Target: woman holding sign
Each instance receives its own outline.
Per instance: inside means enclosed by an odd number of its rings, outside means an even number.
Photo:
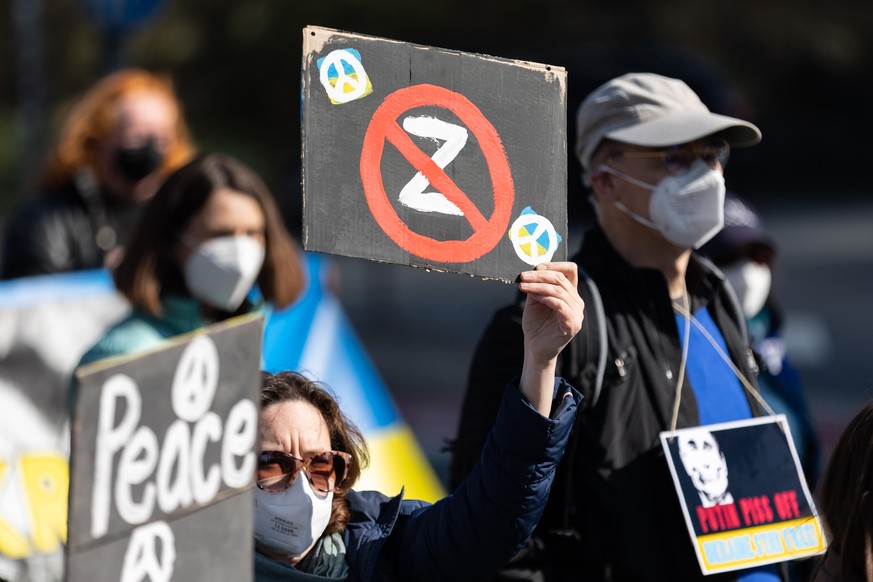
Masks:
[[[129,241],[124,258],[113,274],[116,286],[134,308],[131,315],[114,326],[81,360],[80,365],[113,356],[150,349],[169,338],[230,317],[258,309],[263,298],[281,308],[291,304],[298,297],[303,285],[302,268],[296,246],[282,224],[279,212],[267,187],[250,168],[230,156],[219,154],[201,155],[169,176],[146,209]],[[261,297],[249,293],[257,282]]]
[[[525,355],[520,378],[506,389],[498,418],[476,468],[454,493],[433,505],[375,493],[351,490],[368,458],[362,434],[346,419],[330,393],[297,373],[265,374],[260,425],[260,449],[255,500],[256,578],[258,582],[293,580],[480,580],[500,568],[529,537],[541,516],[558,463],[566,445],[581,395],[554,375],[558,354],[581,328],[584,305],[576,290],[577,276],[575,263],[550,263],[521,275],[519,289],[527,294],[523,320]]]

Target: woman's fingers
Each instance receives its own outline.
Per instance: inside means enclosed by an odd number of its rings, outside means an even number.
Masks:
[[[578,278],[578,272],[575,263],[565,262],[561,263],[547,263],[538,266],[536,270],[524,272],[520,276],[519,289],[527,294],[530,301],[542,304],[549,312],[534,315],[544,319],[551,316],[555,316],[559,331],[565,335],[573,335],[578,332],[581,327],[584,311],[584,303],[578,293],[576,286]]]
[[[573,287],[576,288],[578,284],[578,265],[574,262],[565,261],[565,262],[542,263],[536,266],[534,270],[544,270],[555,271],[563,273]]]

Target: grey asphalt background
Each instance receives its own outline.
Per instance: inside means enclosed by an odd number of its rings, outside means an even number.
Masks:
[[[873,200],[856,195],[840,202],[810,201],[768,203],[752,200],[781,247],[773,273],[776,293],[787,314],[785,332],[789,352],[804,379],[814,420],[827,453],[847,422],[873,395],[873,310],[868,303],[873,295]],[[334,257],[340,276],[340,297],[356,331],[404,417],[439,475],[445,483],[450,458],[442,448],[455,434],[469,366],[475,345],[494,309],[512,300],[515,286],[470,277],[340,257]],[[578,248],[580,233],[570,233],[570,252]]]

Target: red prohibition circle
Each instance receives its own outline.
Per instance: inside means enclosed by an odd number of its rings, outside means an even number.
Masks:
[[[476,106],[462,95],[439,86],[421,84],[400,89],[388,95],[372,116],[364,138],[360,162],[360,171],[365,195],[370,211],[383,231],[404,250],[424,259],[446,263],[462,263],[474,261],[494,249],[508,227],[514,202],[514,187],[507,157],[497,131]],[[396,121],[407,110],[423,106],[434,106],[447,109],[456,115],[471,131],[482,149],[491,180],[494,198],[494,211],[487,219],[445,172],[426,154],[422,152]],[[381,162],[386,141],[390,143],[449,200],[461,209],[473,229],[473,234],[465,240],[436,240],[412,231],[397,214],[386,193],[381,172]]]

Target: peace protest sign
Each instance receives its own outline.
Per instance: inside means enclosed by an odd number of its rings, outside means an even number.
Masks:
[[[510,281],[529,266],[566,257],[567,222],[566,199],[566,73],[562,68],[439,49],[309,26],[304,31],[302,122],[303,153],[304,247],[310,250],[455,272]]]
[[[70,582],[87,581],[251,580],[253,575],[252,538],[252,486],[254,482],[263,316],[242,316],[172,340],[159,350],[90,364],[77,370],[77,400],[72,435],[69,532],[65,579]]]

